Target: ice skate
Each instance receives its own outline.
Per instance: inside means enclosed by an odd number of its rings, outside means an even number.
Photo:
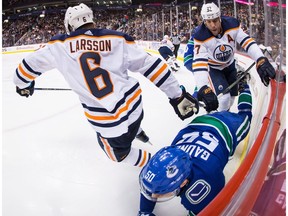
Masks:
[[[145,143],[149,141],[149,138],[143,130],[138,134],[137,133],[136,138],[141,141]]]
[[[179,67],[178,63],[174,62],[176,63],[174,63],[177,69],[180,69],[180,65]]]

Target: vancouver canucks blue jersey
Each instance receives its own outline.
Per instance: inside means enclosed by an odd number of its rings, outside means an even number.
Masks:
[[[184,56],[183,55],[184,59],[184,65],[188,70],[192,72],[192,65],[194,54],[194,36],[195,32],[199,29],[199,26],[195,27],[191,33],[191,35],[190,39],[189,39],[185,49]]]
[[[184,56],[184,65],[188,70],[192,72],[192,65],[194,53],[194,36],[192,35],[190,39],[189,39],[185,49]]]
[[[229,156],[232,156],[237,146],[247,135],[249,131],[252,116],[251,112],[252,104],[250,92],[247,89],[240,94],[238,104],[238,114],[229,112],[228,111],[218,112],[197,117],[186,127],[180,131],[172,143],[172,145],[177,145],[186,152],[193,158],[193,170],[189,178],[189,184],[185,186],[184,190],[180,195],[182,204],[189,210],[196,214],[200,212],[220,191],[225,186],[225,177],[223,173],[223,170],[228,161]]]
[[[223,170],[228,161],[229,156],[233,155],[236,147],[247,135],[249,131],[252,115],[252,100],[250,91],[248,85],[247,85],[244,91],[239,95],[238,102],[238,113],[232,113],[227,111],[217,112],[196,117],[193,121],[179,132],[173,141],[171,145],[176,145],[191,156],[193,163],[193,168],[189,177],[188,176],[189,183],[180,191],[181,202],[186,209],[196,214],[197,214],[210,203],[225,185],[225,177],[223,173]],[[153,204],[142,196],[141,199],[140,209],[146,212],[154,208]]]

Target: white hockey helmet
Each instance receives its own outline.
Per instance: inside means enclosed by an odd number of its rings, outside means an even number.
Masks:
[[[164,35],[163,40],[169,40],[169,36],[168,35]]]
[[[214,19],[220,17],[221,13],[220,14],[220,10],[216,4],[212,3],[206,3],[208,4],[203,4],[201,11],[201,15],[204,21],[205,20],[210,19]]]
[[[86,5],[82,3],[78,5],[73,7],[69,7],[66,11],[65,16],[64,23],[67,34],[70,34],[71,31],[75,31],[78,28],[85,24],[90,23],[94,23],[93,18],[93,11]]]

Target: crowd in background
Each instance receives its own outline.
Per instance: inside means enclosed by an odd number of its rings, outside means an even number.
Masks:
[[[186,4],[183,6],[179,5],[177,13],[177,17],[175,7],[159,7],[144,8],[139,12],[133,8],[113,10],[94,10],[94,15],[97,28],[106,28],[121,31],[133,36],[135,40],[161,40],[165,34],[169,35],[176,30],[183,37],[182,42],[187,42],[193,29],[202,22],[200,15],[200,7],[193,8],[190,20],[189,10]],[[64,22],[65,9],[55,13],[45,13],[44,18],[37,15],[18,16],[17,19],[3,19],[2,28],[2,43],[3,47],[15,46],[39,43],[45,43],[51,39],[51,37],[57,34],[65,33]],[[263,43],[265,38],[265,25],[263,5],[260,4],[256,9],[252,6],[252,18],[250,19],[247,10],[247,6],[237,5],[237,17],[241,22],[241,27],[251,36],[256,39],[258,43]],[[272,14],[272,21],[269,27],[273,41],[280,42],[279,31],[279,14],[276,9]],[[222,15],[234,16],[234,12],[233,4],[225,4],[220,6]],[[10,0],[14,2],[21,2],[21,0]]]

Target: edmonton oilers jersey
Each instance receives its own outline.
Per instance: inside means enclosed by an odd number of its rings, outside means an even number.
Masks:
[[[205,25],[204,22],[197,30],[194,35],[194,54],[193,65],[192,65],[194,74],[201,73],[201,72],[206,73],[208,72],[208,66],[216,69],[221,70],[227,67],[234,62],[234,54],[236,50],[236,45],[239,44],[255,62],[259,57],[263,56],[262,52],[254,40],[254,39],[247,35],[241,28],[240,23],[236,18],[223,16],[221,18],[221,23],[222,29],[221,33],[216,36],[213,35]],[[197,86],[201,87],[204,85],[208,85],[208,79],[207,75],[203,76],[203,80],[197,80]]]
[[[79,29],[69,35],[65,34],[58,35],[52,38],[46,46],[29,55],[19,64],[14,77],[14,82],[18,87],[23,88],[29,86],[32,81],[44,73],[52,69],[57,69],[63,76],[73,91],[77,93],[87,119],[95,131],[99,132],[104,137],[117,137],[127,132],[129,125],[136,121],[142,113],[142,99],[141,88],[138,80],[128,75],[128,71],[140,73],[148,79],[164,92],[170,98],[175,98],[181,96],[181,90],[176,79],[172,74],[167,64],[159,58],[154,56],[148,55],[142,48],[138,47],[132,37],[120,32],[104,29]]]

